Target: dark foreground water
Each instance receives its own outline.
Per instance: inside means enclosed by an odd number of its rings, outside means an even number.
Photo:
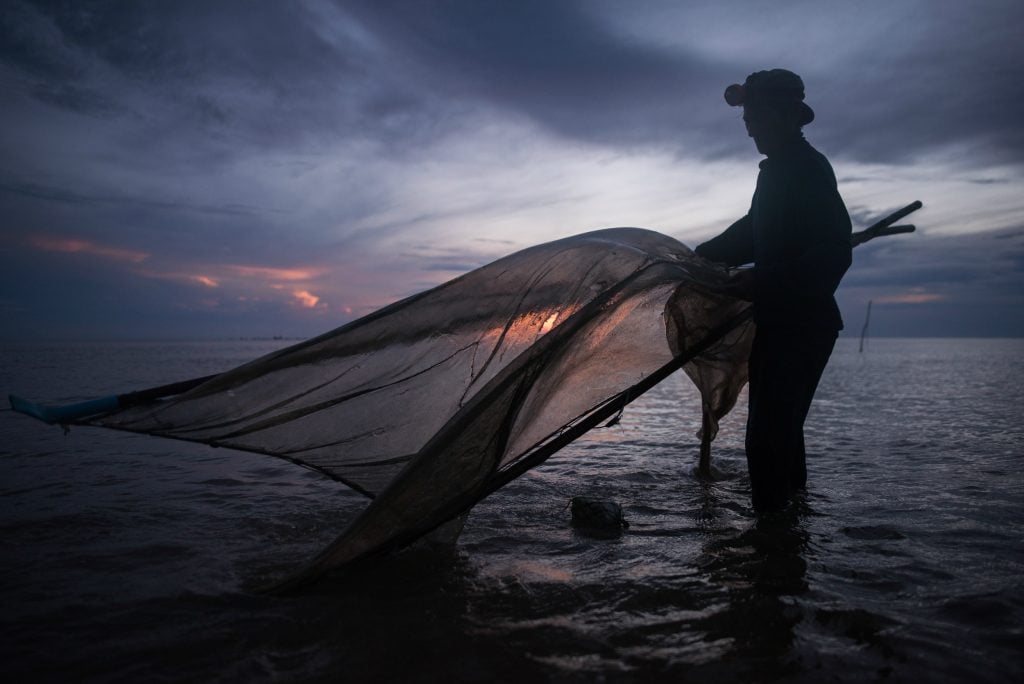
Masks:
[[[808,425],[810,485],[805,499],[789,513],[760,523],[751,514],[742,448],[743,410],[728,417],[714,453],[718,481],[702,482],[693,475],[699,414],[686,378],[674,377],[633,405],[618,426],[595,432],[475,507],[454,550],[413,549],[286,597],[264,597],[248,590],[299,565],[326,544],[364,503],[361,497],[316,474],[276,459],[95,429],[76,428],[68,435],[8,411],[0,412],[0,622],[0,675],[7,681],[871,681],[1022,681],[1024,665],[1024,340],[876,340],[860,355],[853,340],[841,340],[820,388]],[[6,345],[0,355],[0,389],[58,403],[143,387],[226,369],[282,345],[269,342]],[[630,528],[617,539],[590,538],[571,529],[566,501],[576,493],[611,498],[624,505]]]

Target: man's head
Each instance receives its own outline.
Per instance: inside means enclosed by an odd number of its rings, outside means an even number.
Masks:
[[[804,101],[804,87],[799,75],[781,68],[751,73],[743,85],[733,84],[726,89],[725,98],[728,104],[743,107],[743,116],[748,133],[752,137],[759,152],[770,155],[791,140],[799,136],[800,128],[814,120],[814,111]]]

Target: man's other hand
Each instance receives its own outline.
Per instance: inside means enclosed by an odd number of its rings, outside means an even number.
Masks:
[[[748,301],[752,301],[755,288],[754,268],[746,268],[737,270],[732,273],[725,290],[728,295]]]

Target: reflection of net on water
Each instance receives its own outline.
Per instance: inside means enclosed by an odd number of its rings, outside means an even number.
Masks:
[[[750,327],[746,304],[715,293],[727,276],[672,238],[638,228],[598,231],[526,249],[314,339],[274,353],[212,378],[178,397],[131,406],[83,421],[93,425],[206,443],[278,456],[315,468],[373,498],[367,508],[301,576],[305,578],[373,552],[402,545],[469,510],[475,502],[615,412],[696,353],[685,367],[717,417],[729,410],[742,383]]]

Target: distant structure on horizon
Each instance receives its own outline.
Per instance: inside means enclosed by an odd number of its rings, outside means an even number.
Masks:
[[[869,300],[866,314],[860,337],[859,352],[863,353],[864,349],[864,345],[868,329],[870,319],[872,300]]]

